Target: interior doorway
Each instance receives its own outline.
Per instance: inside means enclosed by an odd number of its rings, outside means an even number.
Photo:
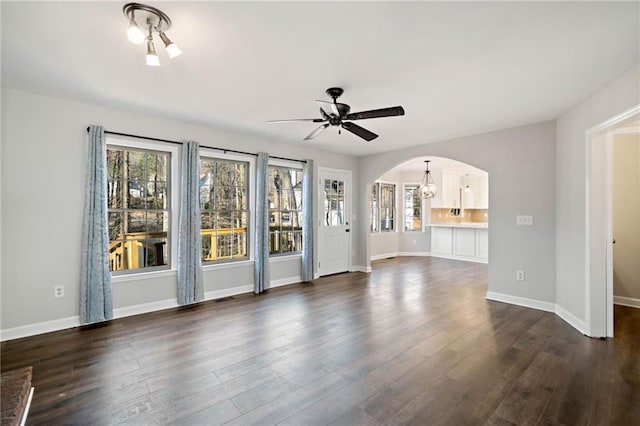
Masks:
[[[614,181],[613,177],[614,143],[616,135],[640,132],[640,105],[631,109],[588,131],[586,135],[586,196],[585,281],[585,333],[592,337],[614,337],[614,243],[615,239],[613,222],[614,216]]]
[[[367,185],[369,214],[368,221],[369,261],[409,256],[438,257],[480,263],[488,263],[489,257],[488,221],[489,217],[489,176],[487,172],[472,165],[448,158],[432,156],[421,156],[402,163],[388,170]],[[420,187],[428,168],[430,178],[437,189],[434,197],[422,199]]]

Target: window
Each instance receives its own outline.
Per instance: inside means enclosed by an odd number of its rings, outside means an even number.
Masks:
[[[302,250],[302,169],[270,165],[268,171],[269,189],[268,193],[269,211],[269,250],[272,255],[298,252]]]
[[[394,231],[396,228],[395,222],[396,212],[395,214],[396,204],[395,198],[396,190],[396,184],[391,184],[374,182],[371,187],[370,202],[370,232],[383,232]]]
[[[345,182],[341,180],[324,179],[324,197],[323,216],[324,226],[341,226],[345,224]]]
[[[248,180],[249,164],[245,162],[206,157],[200,157],[200,196],[201,218],[202,262],[209,262],[224,261],[248,258]]]
[[[109,265],[112,272],[136,270],[168,269],[170,248],[169,230],[170,226],[170,203],[169,190],[171,153],[136,148],[107,145],[107,185],[109,236]]]
[[[404,227],[405,231],[422,231],[422,200],[420,196],[419,188],[418,184],[404,185]]]
[[[395,231],[395,189],[397,187],[393,184],[380,183],[380,231],[382,232]]]
[[[379,232],[379,208],[378,203],[379,183],[374,182],[371,186],[370,203],[370,232]]]

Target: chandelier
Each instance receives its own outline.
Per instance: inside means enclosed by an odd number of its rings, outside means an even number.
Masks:
[[[152,35],[153,31],[157,32],[160,38],[163,42],[170,58],[174,58],[182,53],[178,46],[169,39],[165,33],[170,29],[172,24],[170,18],[164,13],[156,8],[142,4],[136,3],[128,3],[123,8],[123,12],[129,21],[130,26],[127,31],[127,37],[133,44],[141,44],[146,41],[147,45],[146,61],[146,65],[151,66],[160,66],[160,62],[156,53]],[[143,26],[144,30],[139,27],[138,22]]]
[[[437,193],[437,188],[431,175],[429,169],[429,164],[430,160],[425,160],[426,165],[426,169],[421,183],[419,187],[421,198],[426,199],[434,198]]]

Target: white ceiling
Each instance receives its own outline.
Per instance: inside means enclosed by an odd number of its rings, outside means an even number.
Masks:
[[[361,156],[450,138],[553,119],[639,62],[639,6],[637,2],[556,2],[435,3],[413,2],[150,2],[172,17],[174,27],[167,33],[185,52],[178,58],[169,61],[159,39],[155,43],[163,66],[155,69],[144,65],[144,46],[128,43],[125,34],[128,24],[122,13],[123,2],[2,2],[2,86],[157,114],[295,144],[307,143],[326,150]],[[341,85],[346,91],[340,100],[356,111],[403,105],[406,116],[358,121],[381,137],[368,143],[343,130],[341,137],[332,127],[309,143],[301,140],[317,126],[313,123],[267,124],[267,120],[319,117],[315,99],[326,99],[325,88]]]

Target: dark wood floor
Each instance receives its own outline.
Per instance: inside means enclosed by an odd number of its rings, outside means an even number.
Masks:
[[[325,277],[310,284],[274,289],[261,296],[245,295],[231,299],[116,320],[99,327],[76,329],[2,343],[2,371],[32,364],[35,393],[28,424],[66,424],[89,425],[125,424],[244,425],[398,425],[539,424],[640,425],[640,310],[616,307],[616,339],[601,340],[587,339],[553,314],[486,300],[487,265],[432,258],[400,258],[375,262],[372,274],[354,273]]]

